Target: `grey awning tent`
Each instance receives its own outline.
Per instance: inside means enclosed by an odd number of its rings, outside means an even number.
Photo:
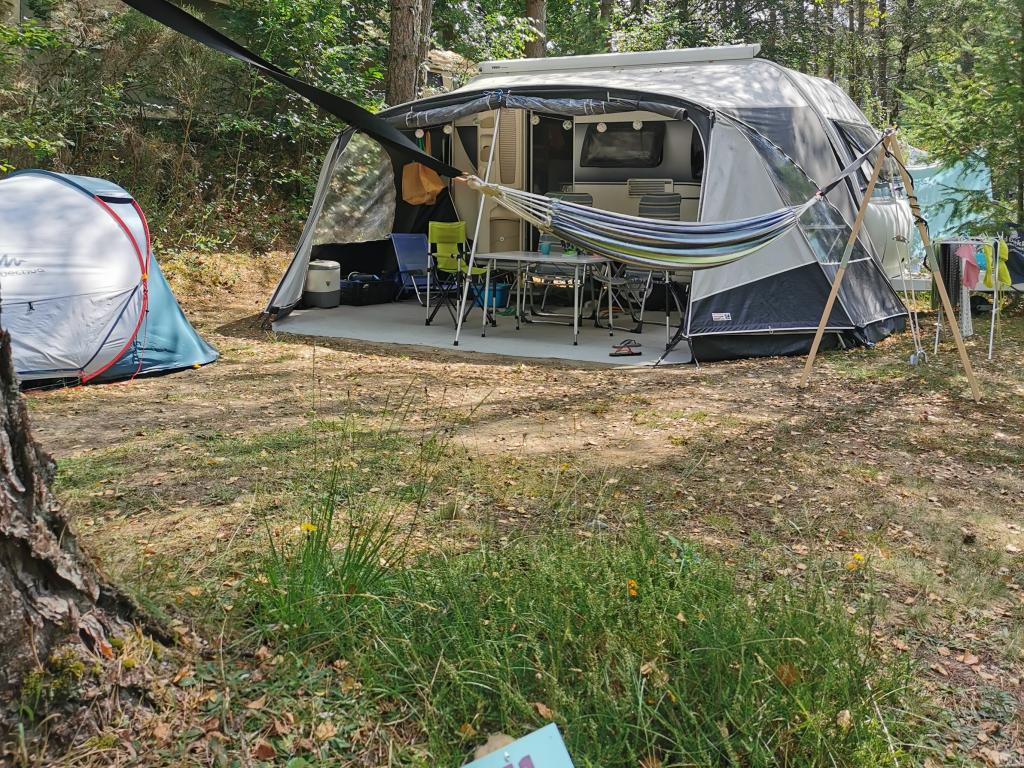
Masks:
[[[488,115],[500,107],[568,117],[638,111],[690,122],[705,148],[698,219],[706,223],[745,220],[802,204],[860,154],[844,127],[877,136],[862,113],[838,86],[756,57],[757,46],[728,46],[723,48],[576,57],[519,62],[492,62],[481,65],[481,75],[456,92],[391,108],[381,115],[409,135],[417,128],[432,130],[472,115]],[[813,206],[792,229],[744,259],[687,275],[690,285],[682,332],[699,360],[806,352],[821,313],[860,198],[863,180],[855,173],[828,191],[827,205]],[[359,248],[365,258],[387,260],[388,253],[373,246],[394,232],[423,232],[429,218],[454,218],[452,199],[444,194],[434,207],[404,205],[400,188],[404,157],[362,133],[346,130],[334,141],[323,166],[313,205],[292,261],[266,308],[269,314],[281,317],[299,304],[311,254],[318,248]],[[886,243],[876,243],[865,229],[859,238],[827,330],[832,344],[871,344],[902,327],[907,312],[880,267]]]

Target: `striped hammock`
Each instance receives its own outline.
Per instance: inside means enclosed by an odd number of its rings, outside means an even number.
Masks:
[[[477,177],[470,177],[467,182],[470,188],[492,198],[502,206],[540,230],[580,249],[640,268],[664,270],[696,270],[718,267],[740,259],[776,241],[792,229],[806,210],[822,198],[819,194],[800,205],[787,207],[762,215],[724,222],[708,223],[669,221],[615,213],[485,182]]]

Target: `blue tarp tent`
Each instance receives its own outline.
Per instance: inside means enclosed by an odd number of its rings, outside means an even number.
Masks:
[[[0,179],[0,325],[11,334],[14,367],[22,381],[64,380],[107,381],[204,365],[217,359],[217,352],[200,338],[183,314],[150,249],[149,229],[142,211],[130,194],[115,184],[99,179],[28,169]]]
[[[967,200],[979,193],[991,198],[991,177],[988,167],[979,160],[963,160],[950,165],[927,162],[927,156],[918,150],[912,150],[909,168],[923,216],[928,223],[930,236],[934,240],[965,234],[968,226],[977,218],[963,209]],[[924,259],[924,248],[915,227],[911,257],[916,264]]]

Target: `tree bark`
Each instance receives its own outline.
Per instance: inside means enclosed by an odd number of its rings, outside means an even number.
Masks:
[[[895,79],[895,83],[897,94],[905,91],[908,84],[909,60],[914,47],[916,16],[916,0],[905,0],[904,17],[901,32],[902,37],[900,49],[897,55],[897,73]],[[890,119],[894,124],[898,120],[902,99],[894,98]]]
[[[599,18],[601,22],[604,37],[605,49],[610,51],[612,47],[612,27],[614,8],[614,0],[599,0]]]
[[[876,94],[882,113],[881,117],[888,122],[892,112],[889,97],[888,80],[889,76],[888,63],[888,30],[889,24],[887,0],[878,0],[878,15],[877,77]]]
[[[386,102],[390,105],[397,105],[411,100],[416,97],[420,65],[422,0],[390,0],[390,22],[388,68],[386,80]]]
[[[80,548],[65,515],[50,490],[55,468],[53,460],[33,441],[26,407],[11,362],[10,338],[6,332],[0,333],[0,702],[14,696],[25,673],[43,664],[56,646],[70,639],[84,641],[89,647],[110,654],[106,638],[109,622],[97,605],[101,592],[101,580],[93,564]]]
[[[417,64],[417,89],[414,94],[416,96],[420,95],[419,88],[425,84],[425,78],[420,66],[427,61],[431,45],[433,0],[420,0],[420,9],[418,35],[419,34]]]
[[[525,46],[525,55],[529,58],[543,58],[546,54],[547,33],[546,24],[546,0],[526,0],[526,15],[537,34],[537,38],[527,42]]]

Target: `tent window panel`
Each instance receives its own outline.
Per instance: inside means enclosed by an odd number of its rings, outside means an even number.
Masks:
[[[395,219],[396,193],[393,167],[390,157],[380,144],[361,133],[356,133],[338,157],[333,168],[324,204],[314,230],[313,245],[369,242],[384,239],[391,233]]]
[[[752,144],[765,162],[765,167],[785,205],[798,205],[813,197],[818,188],[795,163],[773,143],[757,132],[737,123],[738,128]],[[823,198],[819,203],[808,208],[801,218],[799,229],[812,249],[817,260],[821,263],[834,263],[839,261],[850,234],[850,227],[839,211],[827,198]],[[851,255],[852,259],[870,258],[859,237]]]
[[[599,124],[588,124],[583,142],[579,166],[586,168],[653,168],[661,165],[664,153],[665,125],[663,121],[647,121],[637,130],[631,123],[621,122],[612,122],[604,124],[606,128],[603,132],[597,129]]]
[[[879,136],[871,126],[841,121],[832,121],[846,146],[851,159],[863,153],[878,140]],[[894,160],[890,158],[885,160],[873,196],[882,198],[897,197],[905,197],[899,169]],[[866,189],[881,147],[874,149],[862,165],[857,174],[861,189]]]

